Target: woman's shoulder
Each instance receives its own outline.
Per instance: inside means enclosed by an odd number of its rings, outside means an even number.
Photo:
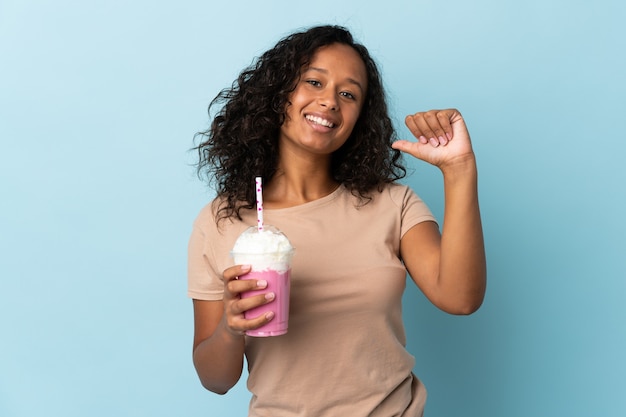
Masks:
[[[402,194],[408,192],[412,192],[412,189],[407,185],[400,183],[396,182],[392,182],[385,185],[385,189],[388,190],[389,193],[394,194]]]
[[[345,199],[349,199],[354,206],[360,210],[369,206],[373,210],[384,210],[401,208],[405,206],[407,201],[411,200],[416,195],[409,186],[399,183],[392,182],[380,185],[371,189],[364,194],[360,194],[346,189],[343,194]]]
[[[212,218],[214,219],[221,200],[219,197],[217,197],[207,203],[203,206],[202,206],[197,215],[196,221],[203,221]]]
[[[407,185],[395,182],[394,182],[383,185],[385,186],[380,190],[380,194],[395,204],[401,206],[406,199],[411,197],[415,194],[413,190]]]
[[[194,221],[193,224],[194,227],[205,231],[214,230],[217,228],[218,221],[217,221],[219,209],[224,205],[225,199],[221,197],[216,197],[201,208]],[[224,219],[224,221],[228,221],[228,219]]]
[[[394,207],[404,211],[408,208],[418,206],[428,211],[426,204],[416,192],[408,185],[394,182],[392,183],[386,184],[380,193],[379,204],[387,205],[389,207]]]

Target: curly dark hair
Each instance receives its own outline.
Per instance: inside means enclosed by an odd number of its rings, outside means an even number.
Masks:
[[[362,57],[367,73],[367,90],[360,115],[349,138],[331,157],[331,176],[342,184],[365,204],[371,199],[369,192],[404,177],[407,171],[402,164],[400,151],[392,149],[390,145],[397,137],[388,112],[383,84],[376,64],[365,47],[355,42],[350,32],[345,27],[326,25],[291,34],[279,41],[274,47],[255,59],[251,65],[242,71],[232,86],[221,91],[209,104],[209,116],[215,106],[221,105],[208,130],[195,134],[203,140],[195,149],[200,160],[197,164],[198,175],[214,184],[221,201],[216,219],[235,217],[241,219],[240,210],[254,208],[256,200],[255,195],[254,177],[261,176],[268,183],[275,174],[279,158],[278,140],[280,128],[285,119],[290,94],[294,91],[302,72],[308,65],[319,48],[337,43],[351,46]]]

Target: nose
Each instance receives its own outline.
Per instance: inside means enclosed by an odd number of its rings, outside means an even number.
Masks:
[[[333,111],[338,110],[338,101],[335,92],[330,89],[326,89],[325,91],[321,92],[318,101],[321,106]]]

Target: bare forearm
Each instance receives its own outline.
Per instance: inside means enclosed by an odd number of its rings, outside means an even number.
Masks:
[[[244,337],[235,335],[227,331],[221,321],[214,333],[207,339],[201,342],[194,348],[193,355],[193,361],[198,375],[203,386],[210,391],[220,394],[224,394],[237,383],[241,375],[243,367],[244,347]]]
[[[478,201],[477,184],[477,171],[475,161],[473,157],[441,170],[444,175],[445,203],[444,221],[442,234],[439,282],[440,287],[448,296],[451,312],[459,314],[470,314],[480,307],[484,297],[486,285],[486,263],[482,228]]]

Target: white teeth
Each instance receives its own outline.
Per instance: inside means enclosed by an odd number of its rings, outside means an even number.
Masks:
[[[312,116],[307,114],[306,119],[320,125],[331,128],[334,127],[334,123],[320,117]]]

